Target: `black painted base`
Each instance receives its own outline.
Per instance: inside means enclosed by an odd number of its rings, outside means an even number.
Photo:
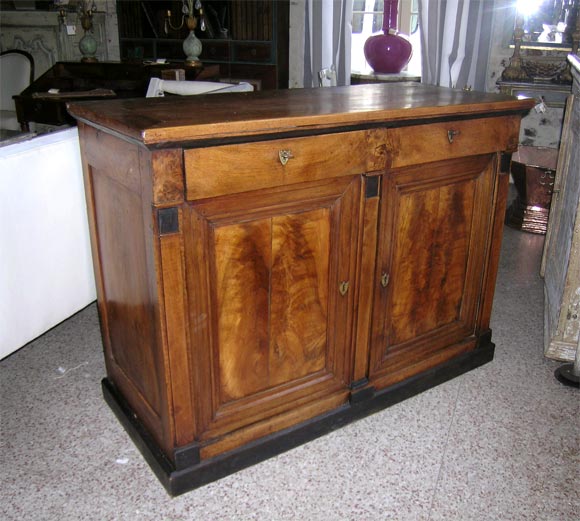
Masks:
[[[392,405],[451,379],[492,360],[495,347],[488,334],[481,338],[479,347],[475,350],[464,354],[442,365],[390,387],[381,390],[373,394],[369,393],[325,414],[260,439],[232,451],[179,470],[175,466],[162,452],[120,394],[115,389],[108,379],[103,379],[102,386],[105,399],[170,495],[175,496],[211,482],[305,443],[373,413]]]
[[[561,366],[555,370],[555,376],[558,381],[563,384],[567,386],[573,387],[580,388],[580,376],[577,374],[575,374],[574,367],[574,363],[569,363]]]

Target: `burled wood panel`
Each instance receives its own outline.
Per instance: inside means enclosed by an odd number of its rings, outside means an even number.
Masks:
[[[389,278],[387,285],[377,284],[372,330],[371,361],[371,378],[379,379],[378,386],[389,385],[428,368],[473,347],[476,329],[477,303],[482,294],[485,261],[487,253],[487,232],[493,211],[495,156],[480,156],[429,164],[421,168],[409,168],[387,174],[385,181],[385,199],[391,203],[383,206],[379,231],[379,250],[377,264],[377,282],[383,277]]]
[[[391,311],[391,342],[396,345],[459,319],[465,281],[471,224],[471,216],[474,194],[474,180],[425,190],[408,192],[402,195],[399,202],[398,229],[393,259],[392,284],[397,297],[393,299],[393,307]]]
[[[223,402],[240,398],[267,388],[269,384],[269,313],[271,266],[272,262],[271,241],[271,219],[264,219],[253,222],[219,227],[214,231],[215,279],[215,306],[217,310],[217,327],[220,384]]]
[[[326,208],[303,213],[277,217],[272,221],[272,248],[273,254],[271,296],[270,368],[271,372],[270,385],[278,385],[324,369],[326,360],[330,250],[330,211]]]
[[[191,313],[191,349],[202,364],[194,368],[193,394],[205,398],[197,403],[197,414],[200,419],[198,438],[213,445],[224,434],[233,430],[255,428],[268,430],[266,419],[276,417],[298,407],[306,416],[318,407],[308,405],[330,398],[345,399],[352,370],[353,330],[352,313],[356,292],[356,267],[361,194],[361,176],[318,181],[284,189],[279,187],[262,192],[250,192],[242,196],[227,196],[190,203],[187,208],[186,237],[185,245]],[[347,281],[351,288],[341,295],[340,284]]]
[[[214,233],[215,240],[216,304],[218,319],[218,343],[220,380],[223,403],[234,400],[289,382],[324,369],[326,360],[330,221],[328,208],[308,212],[278,216],[253,222],[217,227]]]

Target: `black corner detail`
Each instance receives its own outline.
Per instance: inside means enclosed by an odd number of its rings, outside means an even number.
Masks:
[[[349,400],[351,404],[360,403],[358,402],[364,401],[373,397],[375,393],[375,388],[371,386],[367,387],[368,383],[368,379],[366,377],[351,383],[350,387],[352,391]]]
[[[349,400],[350,404],[353,405],[370,399],[374,397],[376,389],[372,386],[368,386],[359,390],[353,390],[350,395]]]
[[[165,235],[179,232],[179,213],[177,207],[172,207],[168,208],[158,209],[158,226],[160,235]]]
[[[199,445],[196,443],[190,445],[178,448],[174,450],[174,458],[175,466],[176,470],[180,470],[185,469],[192,466],[200,463],[200,456]]]
[[[370,198],[377,197],[379,192],[379,176],[370,176],[366,177],[366,181],[365,198]]]
[[[512,154],[510,153],[501,153],[500,170],[500,172],[504,173],[508,173],[510,172],[511,164],[511,160]]]
[[[476,347],[478,349],[486,348],[491,346],[492,347],[496,347],[491,340],[492,338],[492,333],[491,329],[487,329],[480,332],[478,336]]]

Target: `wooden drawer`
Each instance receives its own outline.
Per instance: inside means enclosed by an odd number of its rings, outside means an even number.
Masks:
[[[388,147],[390,159],[389,165],[393,168],[419,164],[447,159],[456,158],[507,150],[515,151],[517,147],[517,139],[520,120],[518,116],[506,116],[493,118],[484,118],[465,121],[454,121],[389,129],[387,133]]]
[[[235,60],[241,62],[249,62],[268,63],[272,62],[272,48],[270,44],[264,43],[237,43],[234,48],[235,50]]]
[[[186,196],[188,200],[192,200],[279,186],[343,176],[361,174],[368,170],[367,165],[373,161],[373,154],[369,153],[368,134],[363,131],[336,134],[213,147],[186,150],[184,154],[185,162]],[[281,157],[285,152],[290,155],[285,165]]]
[[[202,59],[211,60],[225,61],[229,60],[229,42],[213,42],[210,40],[204,40],[202,50],[201,57]]]

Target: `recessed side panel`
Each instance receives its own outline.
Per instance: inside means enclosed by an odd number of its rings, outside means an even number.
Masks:
[[[141,201],[139,196],[93,167],[92,181],[100,265],[103,278],[107,332],[110,348],[110,355],[116,367],[153,412],[158,415],[160,411],[160,391],[158,387],[158,365],[155,358],[156,338],[154,309],[150,297],[146,261],[145,240],[143,235]]]

